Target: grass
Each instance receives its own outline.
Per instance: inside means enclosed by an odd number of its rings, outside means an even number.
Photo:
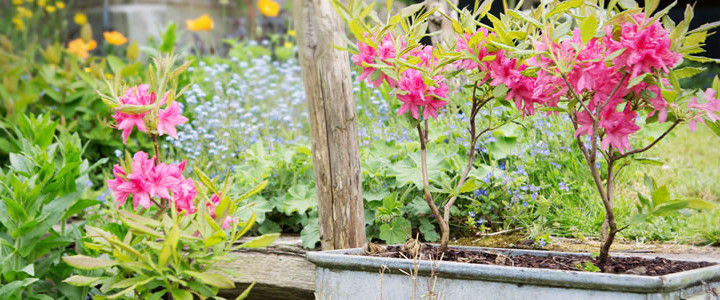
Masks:
[[[674,199],[699,198],[719,205],[714,209],[699,211],[684,210],[676,217],[655,217],[645,223],[632,226],[621,234],[623,238],[641,241],[661,241],[694,244],[709,244],[720,245],[720,147],[715,146],[720,140],[713,132],[701,125],[696,132],[691,133],[686,125],[678,128],[670,135],[643,156],[657,159],[663,162],[664,166],[644,165],[634,165],[625,170],[617,184],[615,210],[622,226],[628,218],[636,213],[637,191],[647,194],[647,189],[643,184],[643,178],[645,174],[652,176],[658,186],[667,185]],[[572,223],[577,236],[598,236],[601,222],[604,214],[600,201],[596,199],[570,201],[554,212],[557,218]],[[581,193],[577,197],[586,197],[595,193]]]

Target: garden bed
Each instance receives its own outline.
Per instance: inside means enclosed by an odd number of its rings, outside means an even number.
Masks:
[[[549,252],[545,255],[540,255],[536,253],[531,254],[509,255],[503,251],[489,250],[467,250],[463,248],[451,248],[440,255],[435,247],[424,245],[415,258],[426,260],[438,260],[465,263],[504,266],[547,269],[577,271],[585,271],[584,267],[588,261],[595,267],[598,263],[597,259],[587,255],[567,254],[554,254]],[[653,276],[664,275],[701,268],[717,264],[710,262],[680,261],[657,257],[651,259],[640,257],[617,256],[611,258],[604,270],[607,273]],[[369,256],[393,258],[414,258],[401,246],[388,246],[385,252],[369,254]]]
[[[520,261],[519,257],[532,256],[543,259],[584,257],[587,261],[592,259],[589,254],[526,250],[462,247],[453,246],[451,252],[465,252],[494,253],[488,257],[492,263],[485,264],[386,257],[381,257],[365,255],[363,249],[309,252],[307,258],[317,266],[316,294],[321,299],[364,299],[380,297],[386,299],[408,299],[422,295],[438,295],[447,299],[527,299],[534,298],[565,299],[670,299],[686,299],[697,296],[712,296],[720,287],[720,264],[680,261],[687,266],[694,266],[699,268],[665,275],[645,276],[634,274],[614,274],[564,269],[544,269],[531,267],[496,265],[494,260],[505,255],[505,262]],[[613,259],[626,259],[630,256],[613,253]]]

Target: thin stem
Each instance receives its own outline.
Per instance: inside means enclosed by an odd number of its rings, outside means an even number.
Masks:
[[[153,142],[155,154],[156,156],[156,163],[160,164],[160,155],[159,148],[157,140],[157,135],[153,134],[150,134],[151,137]]]
[[[626,152],[624,154],[616,155],[611,156],[614,160],[618,160],[629,156],[637,153],[641,153],[647,151],[661,140],[666,137],[668,133],[674,129],[682,120],[683,119],[677,119],[663,134],[656,139],[650,144],[642,148]]]
[[[440,227],[443,236],[449,236],[449,226],[445,222],[433,200],[432,196],[429,190],[429,182],[427,164],[426,146],[427,138],[427,130],[423,131],[422,126],[418,123],[417,130],[421,147],[421,167],[423,180],[424,192],[424,199],[425,199]],[[439,251],[444,251],[446,247],[446,243],[444,248],[442,243]]]
[[[585,105],[581,98],[579,97],[568,80],[566,75],[560,72],[561,77],[562,77],[566,84],[566,85],[573,96],[578,102],[582,107],[584,109],[589,113],[594,122],[598,121],[597,120],[596,118]]]

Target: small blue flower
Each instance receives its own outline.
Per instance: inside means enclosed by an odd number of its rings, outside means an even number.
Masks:
[[[545,247],[546,245],[546,241],[544,239],[540,239],[539,243],[541,247]]]

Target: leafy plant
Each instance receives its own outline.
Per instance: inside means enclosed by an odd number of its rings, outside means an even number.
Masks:
[[[134,129],[149,135],[153,142],[155,157],[149,158],[147,153],[140,151],[131,156],[127,151],[123,162],[112,167],[114,178],[107,181],[118,207],[110,213],[124,224],[111,223],[103,228],[86,225],[87,239],[85,246],[93,251],[93,256],[79,255],[62,257],[65,262],[76,268],[94,272],[67,278],[64,282],[78,286],[101,286],[98,292],[108,298],[141,298],[158,299],[168,294],[177,299],[186,299],[216,297],[219,289],[234,287],[234,283],[220,272],[233,274],[231,270],[218,266],[219,262],[227,261],[230,251],[240,248],[264,247],[277,239],[277,234],[263,235],[238,246],[233,245],[254,226],[256,217],[254,213],[243,223],[235,215],[242,201],[259,192],[267,185],[267,181],[258,184],[238,198],[230,200],[232,180],[226,179],[221,187],[198,169],[194,169],[197,177],[204,187],[199,186],[190,178],[185,178],[186,161],[176,164],[161,163],[158,137],[166,134],[177,138],[176,126],[189,120],[182,115],[179,103],[173,100],[183,94],[185,88],[178,90],[179,77],[189,67],[189,63],[176,67],[177,56],[170,54],[155,59],[148,72],[150,84],[127,88],[122,80],[106,81],[108,93],[99,93],[103,101],[115,110],[114,118],[117,122],[125,144]]]
[[[57,123],[50,120],[49,114],[19,118],[19,123],[10,130],[4,129],[17,151],[9,154],[9,165],[0,168],[0,231],[0,299],[74,299],[83,298],[87,290],[74,288],[61,281],[73,273],[73,269],[61,261],[60,257],[66,254],[74,254],[76,250],[71,246],[80,239],[83,222],[67,222],[71,218],[86,208],[99,204],[100,201],[82,199],[82,193],[87,186],[89,171],[104,163],[105,159],[98,161],[92,166],[82,157],[84,148],[78,135],[65,133],[55,136]]]
[[[715,91],[711,89],[704,91],[682,89],[677,78],[696,74],[698,70],[690,68],[676,69],[682,59],[705,62],[714,60],[694,55],[704,52],[702,48],[705,38],[718,23],[704,25],[694,30],[689,30],[693,7],[688,4],[683,22],[676,24],[666,15],[672,5],[656,13],[659,1],[647,0],[643,11],[633,0],[622,3],[610,2],[606,8],[602,2],[599,6],[608,13],[599,14],[595,8],[582,1],[569,1],[558,4],[542,5],[530,15],[523,15],[531,28],[535,28],[533,50],[528,56],[531,66],[537,68],[535,93],[550,110],[565,113],[575,129],[575,139],[584,157],[605,209],[599,265],[603,268],[608,259],[610,247],[616,235],[628,226],[617,226],[614,213],[613,195],[617,174],[631,162],[630,158],[651,148],[683,121],[689,122],[691,130],[699,123],[709,122],[713,127],[718,119],[717,113],[720,109],[720,101],[714,98]],[[634,149],[627,137],[652,123],[665,123],[671,123],[647,145]],[[690,202],[667,203],[670,198],[663,187],[655,190],[657,209],[649,213],[665,214]],[[652,60],[636,60],[638,53],[652,53]],[[561,20],[559,16],[570,13],[575,22]],[[637,39],[652,39],[653,43],[636,44]],[[598,158],[604,158],[605,166],[599,163]],[[644,116],[645,123],[638,122]]]

